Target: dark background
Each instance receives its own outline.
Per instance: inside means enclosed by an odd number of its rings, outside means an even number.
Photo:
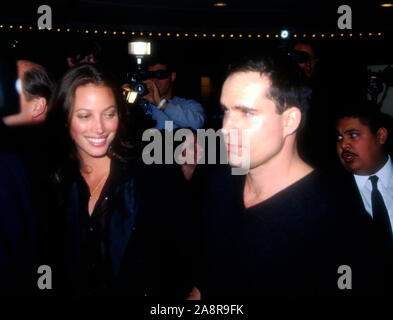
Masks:
[[[14,1],[1,4],[0,17],[0,44],[1,52],[11,53],[19,58],[31,59],[45,65],[57,78],[67,69],[65,61],[67,49],[77,39],[91,39],[98,42],[102,48],[102,62],[111,66],[121,78],[135,67],[135,58],[127,55],[127,41],[142,38],[152,41],[152,53],[171,55],[176,62],[178,75],[176,87],[178,95],[192,97],[202,102],[209,116],[219,113],[218,104],[219,91],[228,64],[240,57],[261,53],[279,48],[283,53],[291,46],[295,32],[300,38],[312,41],[318,50],[320,70],[325,82],[335,90],[343,90],[351,94],[360,94],[367,86],[367,65],[378,64],[391,64],[393,59],[392,32],[393,8],[380,8],[377,1],[354,2],[328,1],[322,2],[305,0],[295,1],[280,0],[272,1],[227,1],[226,8],[215,8],[211,0],[186,1],[178,0],[148,0],[80,1],[47,1],[43,3],[31,1]],[[50,5],[52,10],[52,30],[37,30],[38,7],[43,4]],[[336,10],[342,3],[352,7],[352,30],[341,30],[336,26],[339,15]],[[204,98],[200,95],[200,76],[209,76],[212,84],[210,97]],[[290,40],[284,41],[274,36],[286,27],[291,33]]]

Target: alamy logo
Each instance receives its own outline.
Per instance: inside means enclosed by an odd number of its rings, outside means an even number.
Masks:
[[[37,24],[38,28],[43,29],[51,29],[52,27],[52,11],[50,6],[46,5],[40,5],[37,12],[38,14],[42,14],[38,19]]]
[[[46,265],[40,265],[37,271],[38,274],[43,274],[38,278],[37,285],[40,290],[51,289],[52,289],[52,271],[50,266]]]
[[[338,269],[338,274],[342,274],[341,275],[338,280],[337,284],[339,289],[342,290],[348,289],[352,289],[352,270],[350,266],[346,265],[340,265]]]
[[[348,5],[342,5],[338,7],[338,11],[337,12],[338,14],[342,14],[338,19],[337,24],[339,29],[343,30],[344,29],[352,29],[352,11],[350,6]]]
[[[250,166],[250,140],[248,130],[225,130],[221,129],[217,131],[210,129],[206,130],[202,129],[198,129],[196,134],[192,131],[188,129],[180,129],[173,133],[173,121],[165,121],[165,130],[164,134],[160,131],[156,129],[151,129],[147,130],[143,133],[142,140],[149,143],[145,146],[142,152],[142,159],[145,164],[162,164],[164,159],[164,164],[171,164],[176,163],[181,165],[185,163],[190,164],[205,164],[207,154],[209,164],[216,164],[218,159],[217,154],[217,137],[220,141],[219,158],[219,164],[230,164],[232,167],[232,175],[243,175],[248,173]],[[174,141],[180,142],[186,140],[174,149]]]

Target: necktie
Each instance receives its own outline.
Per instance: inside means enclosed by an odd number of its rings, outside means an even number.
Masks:
[[[388,212],[386,207],[382,196],[377,186],[378,177],[374,175],[369,178],[372,184],[372,189],[371,196],[373,217],[373,221],[376,233],[379,239],[384,242],[385,245],[390,245],[393,241],[392,230],[389,217]]]

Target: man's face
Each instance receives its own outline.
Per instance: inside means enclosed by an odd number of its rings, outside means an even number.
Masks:
[[[307,61],[303,63],[299,63],[299,65],[302,69],[307,77],[307,78],[311,78],[315,70],[316,64],[316,62],[314,50],[310,45],[306,44],[299,43],[294,46],[293,50],[296,51],[301,51],[305,52],[309,55],[310,59]]]
[[[336,121],[337,139],[337,152],[340,160],[345,169],[357,175],[370,175],[379,170],[379,169],[386,159],[386,156],[383,149],[383,145],[386,141],[386,129],[380,128],[376,135],[371,131],[368,126],[362,124],[358,118],[346,117]]]
[[[270,87],[270,80],[266,75],[261,75],[257,72],[239,72],[233,74],[227,78],[223,85],[221,97],[221,104],[224,110],[223,130],[225,141],[229,154],[229,164],[234,165],[230,158],[234,155],[239,156],[246,155],[249,151],[250,159],[250,170],[266,163],[275,158],[282,148],[284,143],[283,117],[276,112],[276,107],[274,102],[265,96]],[[245,146],[242,137],[247,132],[249,139],[249,144]],[[238,134],[238,138],[234,140],[229,136]]]
[[[174,82],[176,75],[177,74],[173,72],[168,74],[168,78],[163,79],[153,78],[149,79],[152,80],[157,87],[159,91],[161,97],[170,97],[172,93],[173,82]],[[167,67],[165,65],[159,64],[155,64],[157,65],[149,66],[147,70],[151,72],[160,70],[167,71]]]

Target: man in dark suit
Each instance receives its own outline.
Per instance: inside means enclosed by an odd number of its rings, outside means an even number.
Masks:
[[[36,251],[36,245],[35,226],[31,203],[30,190],[27,178],[21,162],[16,156],[4,153],[0,153],[0,260],[0,278],[1,288],[0,297],[23,297],[32,293],[34,281],[34,270]]]
[[[351,174],[348,178],[349,186],[347,190],[352,190],[359,203],[372,218],[375,232],[375,238],[378,250],[385,261],[385,265],[391,265],[393,254],[393,238],[392,234],[393,216],[393,166],[392,161],[387,149],[388,141],[388,125],[386,125],[386,116],[379,111],[377,107],[365,102],[354,107],[345,108],[337,116],[336,126],[337,134],[337,152],[342,165]]]
[[[45,68],[33,62],[25,60],[18,60],[15,64],[17,80],[17,95],[18,99],[14,102],[17,106],[4,99],[0,109],[14,107],[14,112],[0,115],[0,263],[1,291],[0,296],[9,297],[19,297],[29,295],[37,288],[37,266],[46,263],[47,255],[47,243],[46,236],[48,225],[49,210],[47,204],[49,198],[46,182],[46,171],[48,155],[48,150],[45,146],[45,130],[43,126],[46,118],[47,106],[54,84],[52,79]],[[5,77],[1,80],[5,82],[13,80]],[[4,70],[0,67],[0,72]]]

